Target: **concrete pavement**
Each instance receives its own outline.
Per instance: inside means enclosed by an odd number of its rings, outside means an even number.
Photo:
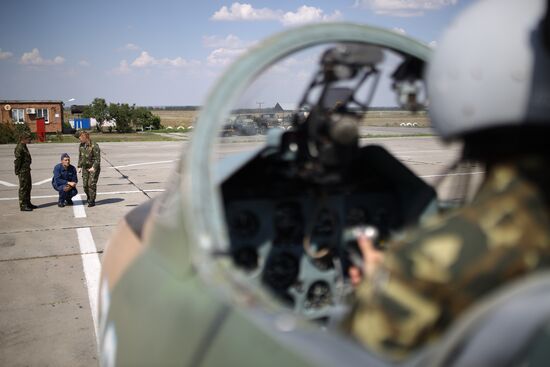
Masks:
[[[52,366],[96,366],[98,362],[94,321],[95,300],[102,252],[116,224],[129,210],[161,193],[187,142],[101,143],[102,163],[95,208],[88,208],[77,200],[74,207],[57,208],[57,194],[51,187],[49,180],[54,165],[58,163],[62,152],[68,152],[76,166],[78,144],[74,144],[31,144],[29,148],[33,158],[32,169],[33,182],[32,201],[40,208],[32,212],[19,212],[17,197],[17,178],[13,173],[13,145],[0,145],[0,366],[21,366],[31,365]],[[363,143],[375,143],[386,147],[410,168],[429,182],[437,179],[445,167],[457,157],[458,146],[445,147],[429,136],[413,138],[385,138],[364,140]],[[218,158],[230,153],[249,150],[260,142],[234,142],[222,144],[216,154]],[[78,188],[83,199],[84,194],[79,183]]]

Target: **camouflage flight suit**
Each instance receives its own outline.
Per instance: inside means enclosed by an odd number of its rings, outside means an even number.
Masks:
[[[79,147],[79,156],[78,167],[82,169],[82,179],[84,192],[86,193],[88,202],[91,203],[95,202],[98,178],[100,173],[100,161],[101,163],[100,149],[97,143],[90,141],[89,144],[81,143]],[[92,174],[88,171],[92,166],[95,170]]]
[[[19,179],[19,202],[20,208],[26,207],[31,205],[30,199],[31,195],[32,182],[31,177],[31,167],[32,159],[29,151],[27,145],[22,143],[18,143],[14,151],[15,158],[14,163],[15,173]]]
[[[507,282],[550,265],[550,160],[535,157],[511,164],[500,164],[492,169],[473,202],[449,215],[431,220],[401,242],[393,244],[385,255],[383,265],[371,280],[364,281],[356,292],[357,299],[353,310],[344,326],[347,331],[371,349],[393,359],[399,359],[415,349],[440,336],[457,317],[476,301]]]

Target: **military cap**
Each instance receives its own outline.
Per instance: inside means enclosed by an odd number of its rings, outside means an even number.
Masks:
[[[27,139],[32,137],[31,133],[26,131],[25,131],[20,134],[20,139]]]
[[[74,135],[74,137],[78,139],[80,137],[81,131],[76,131]]]

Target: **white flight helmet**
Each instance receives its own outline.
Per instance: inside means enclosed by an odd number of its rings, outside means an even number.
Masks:
[[[430,98],[430,113],[434,129],[443,139],[448,140],[474,132],[497,127],[550,124],[550,48],[548,40],[548,25],[541,26],[542,18],[548,18],[547,10],[548,0],[487,0],[477,2],[455,20],[438,44],[427,71],[428,94]]]

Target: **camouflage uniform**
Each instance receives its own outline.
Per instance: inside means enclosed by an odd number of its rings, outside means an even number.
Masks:
[[[357,292],[357,302],[345,326],[354,336],[373,350],[394,358],[404,357],[407,353],[437,337],[469,306],[499,286],[526,273],[550,266],[550,174],[547,169],[550,163],[541,158],[530,158],[514,164],[503,164],[493,167],[473,202],[452,214],[434,219],[409,235],[403,242],[395,243],[385,255],[383,265],[372,281],[363,282]]]
[[[30,198],[31,194],[32,183],[31,178],[31,167],[32,159],[29,151],[27,145],[22,143],[18,143],[14,151],[15,158],[14,163],[15,173],[19,179],[19,202],[20,208],[29,207],[31,206]]]
[[[100,161],[101,163],[100,149],[97,143],[89,141],[89,144],[81,143],[79,147],[79,156],[78,167],[82,169],[82,179],[84,192],[86,193],[88,202],[91,203],[95,202],[98,178],[100,173]],[[87,170],[92,167],[96,170],[92,174]]]

